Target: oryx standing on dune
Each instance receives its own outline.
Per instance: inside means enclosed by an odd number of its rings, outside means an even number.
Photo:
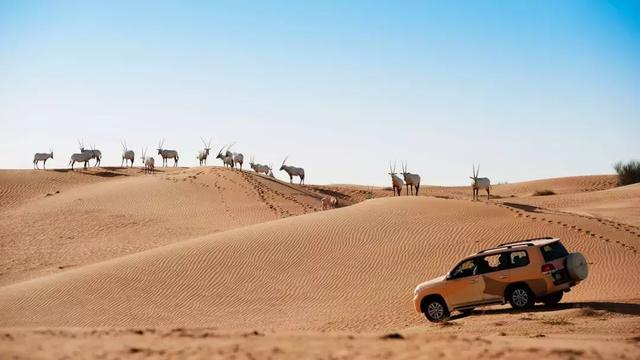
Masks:
[[[142,154],[141,158],[144,168],[144,173],[151,173],[153,174],[155,170],[154,163],[155,165],[155,160],[153,157],[149,157],[145,154],[147,154],[147,149],[145,148],[146,149],[141,149],[141,154]]]
[[[294,176],[298,176],[300,179],[300,185],[304,184],[305,174],[304,170],[305,169],[296,167],[290,166],[285,165],[287,159],[288,159],[288,155],[283,161],[281,166],[280,171],[284,171],[289,175],[290,179],[290,183],[292,184],[292,180]]]
[[[233,170],[234,166],[234,162],[232,156],[231,156],[229,151],[228,151],[224,154],[223,155],[223,151],[226,145],[219,150],[219,151],[216,157],[217,159],[221,159],[223,163],[224,168],[225,167],[230,166]]]
[[[46,169],[46,161],[49,159],[53,159],[53,151],[54,150],[50,149],[50,153],[36,153],[34,156],[33,163],[35,168],[39,170],[38,163],[38,162],[42,161],[43,163],[43,169]]]
[[[128,150],[126,140],[121,140],[121,144],[123,148],[122,158],[121,167],[125,166],[126,167],[127,166],[129,161],[131,162],[131,167],[133,167],[135,156],[135,154],[133,150]]]
[[[479,200],[479,190],[485,189],[487,193],[487,200],[491,199],[490,198],[490,187],[491,187],[489,178],[478,178],[479,170],[480,166],[478,164],[478,169],[476,170],[474,165],[472,164],[473,176],[469,178],[473,180],[471,185],[472,187],[473,195],[472,200]]]
[[[271,171],[271,169],[269,166],[255,163],[255,159],[254,156],[251,156],[250,161],[250,167],[257,173],[262,173],[268,176]]]
[[[88,151],[81,151],[80,153],[76,153],[72,154],[70,160],[69,164],[71,167],[73,171],[75,162],[83,162],[84,164],[84,169],[87,169],[89,161],[94,158],[94,154],[92,152]]]
[[[231,158],[234,164],[233,168],[237,167],[238,162],[240,165],[240,170],[242,170],[243,162],[244,157],[242,153],[230,152],[231,147],[235,144],[231,144],[227,149],[226,154],[226,156]]]
[[[208,143],[204,141],[204,140],[201,136],[201,140],[204,145],[204,149],[199,152],[196,158],[199,160],[200,166],[204,165],[206,166],[207,159],[210,153],[211,147],[211,143],[212,139],[210,138]]]
[[[157,148],[158,153],[162,158],[164,167],[168,166],[168,159],[173,159],[174,161],[174,167],[177,167],[179,158],[178,153],[176,150],[171,150],[163,149],[163,146],[165,141],[164,139],[159,142],[158,150]]]
[[[392,189],[395,197],[396,195],[401,197],[401,191],[404,185],[404,184],[403,180],[399,178],[396,174],[396,166],[395,161],[393,167],[391,166],[391,162],[389,163],[390,167],[390,170],[389,175],[391,176],[392,184]]]
[[[409,195],[409,189],[411,189],[411,195],[413,195],[413,189],[415,186],[416,194],[415,192],[416,197],[418,195],[421,179],[419,175],[417,174],[412,174],[407,171],[407,162],[405,161],[402,166],[403,168],[402,174],[407,188],[407,195]]]
[[[94,148],[96,147],[92,144],[90,149],[89,150],[85,149],[83,141],[78,140],[78,141],[80,148],[81,153],[88,153],[91,155],[91,159],[95,159],[97,161],[94,165],[95,167],[99,166],[101,161],[102,155],[101,151],[97,149]]]

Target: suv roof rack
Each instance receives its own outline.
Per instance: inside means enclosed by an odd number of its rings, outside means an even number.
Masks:
[[[504,243],[498,245],[498,246],[491,248],[479,251],[477,254],[479,254],[487,252],[492,250],[503,249],[510,249],[516,246],[534,246],[533,242],[531,241],[540,240],[548,240],[555,239],[552,237],[537,237],[539,238],[534,238]]]
[[[550,240],[555,238],[547,236],[545,237],[540,237],[527,239],[510,242],[499,244],[498,247],[502,247],[508,245],[516,244],[520,243],[524,243],[537,240]]]

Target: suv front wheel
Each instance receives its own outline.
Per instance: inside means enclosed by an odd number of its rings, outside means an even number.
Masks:
[[[535,300],[533,292],[525,285],[516,285],[511,287],[507,292],[507,299],[512,307],[512,308],[520,310],[521,309],[525,309],[533,307]]]
[[[444,321],[448,319],[450,314],[446,306],[443,301],[437,298],[433,298],[426,300],[423,304],[423,311],[427,319],[432,322],[440,322]]]

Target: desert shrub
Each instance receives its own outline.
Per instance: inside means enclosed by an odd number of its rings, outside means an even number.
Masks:
[[[551,190],[536,190],[533,195],[536,196],[544,196],[555,195],[555,192]]]
[[[622,186],[640,182],[640,161],[633,160],[626,163],[619,162],[614,165],[615,170],[618,175],[618,185]]]

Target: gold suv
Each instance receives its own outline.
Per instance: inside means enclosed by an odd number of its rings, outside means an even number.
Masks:
[[[414,302],[416,311],[424,313],[428,320],[435,322],[447,319],[451,311],[471,312],[475,307],[489,305],[510,303],[514,309],[524,309],[532,307],[537,301],[549,305],[557,304],[562,298],[563,294],[588,277],[588,265],[583,255],[579,253],[569,253],[558,238],[544,237],[502,244],[494,248],[483,250],[462,260],[446,275],[423,283],[417,286],[414,292]]]

